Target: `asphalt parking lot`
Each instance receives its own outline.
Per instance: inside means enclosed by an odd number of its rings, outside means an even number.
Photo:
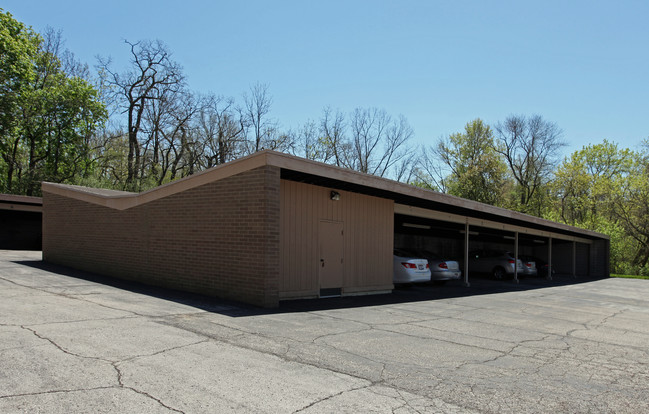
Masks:
[[[524,281],[520,284],[476,281],[471,288],[449,285],[399,288],[393,295],[287,302],[276,311],[128,284],[41,263],[40,252],[0,251],[0,413],[213,413],[222,412],[287,413],[376,412],[399,413],[606,413],[636,413],[649,411],[649,281],[628,279]]]

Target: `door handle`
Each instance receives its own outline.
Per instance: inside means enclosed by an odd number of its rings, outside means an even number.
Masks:
[[[321,265],[321,267],[324,267],[325,265],[324,259],[320,259]]]

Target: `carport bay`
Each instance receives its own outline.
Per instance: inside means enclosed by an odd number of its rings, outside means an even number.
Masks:
[[[475,249],[510,251],[515,258],[523,255],[536,257],[547,263],[549,268],[560,274],[575,277],[608,277],[608,255],[603,253],[608,251],[608,240],[581,237],[563,232],[511,224],[408,206],[395,203],[395,237],[394,241],[395,247],[406,247],[434,251],[448,260],[456,260],[462,263],[464,284],[468,286],[470,276],[474,273],[469,265],[469,254]],[[514,281],[518,282],[518,262],[514,262],[515,272],[513,276]],[[552,274],[548,273],[546,277],[551,280]]]

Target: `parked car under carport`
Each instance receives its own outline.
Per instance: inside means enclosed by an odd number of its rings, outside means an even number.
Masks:
[[[513,256],[509,251],[501,250],[492,250],[482,249],[469,252],[469,259],[468,268],[470,272],[489,274],[495,279],[499,280],[509,276],[513,277],[516,263],[516,273],[520,275],[524,272],[523,267],[523,262],[519,259],[515,260]]]
[[[549,272],[549,265],[546,261],[535,256],[525,255],[520,255],[521,259],[525,261],[532,261],[536,263],[537,274],[533,276],[547,277]],[[553,276],[556,273],[554,268],[552,268],[549,275]]]
[[[404,251],[414,256],[425,258],[428,262],[431,273],[431,281],[437,284],[443,284],[449,280],[456,280],[461,279],[462,275],[460,268],[459,262],[452,260],[447,260],[432,251],[423,249],[422,250],[416,249],[401,249]]]
[[[523,270],[522,275],[527,277],[528,276],[533,277],[537,276],[538,272],[537,263],[535,259],[528,256],[523,256],[519,255],[519,259],[523,262]]]
[[[398,249],[394,249],[393,262],[393,283],[409,283],[428,282],[431,278],[431,273],[428,262],[427,260],[408,251]]]

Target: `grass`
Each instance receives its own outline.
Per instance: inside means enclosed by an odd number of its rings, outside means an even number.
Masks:
[[[609,275],[612,277],[621,278],[643,279],[649,280],[649,276],[644,276],[630,275],[614,274]]]

